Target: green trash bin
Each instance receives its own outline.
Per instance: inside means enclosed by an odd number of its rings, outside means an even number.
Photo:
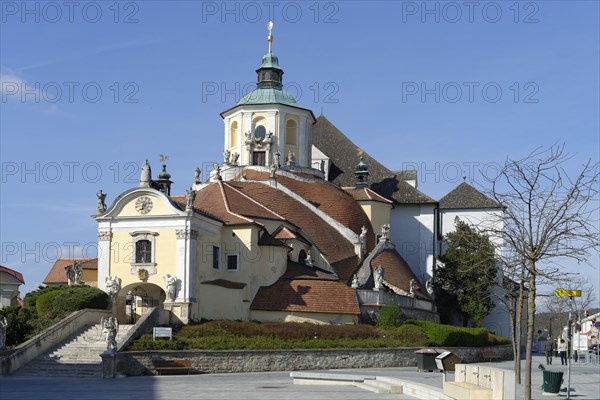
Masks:
[[[561,386],[563,378],[563,372],[557,372],[545,370],[543,372],[543,384],[542,388],[544,393],[559,393]]]

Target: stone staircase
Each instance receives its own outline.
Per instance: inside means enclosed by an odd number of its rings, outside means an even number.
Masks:
[[[16,371],[15,376],[77,376],[98,377],[102,377],[102,361],[100,354],[106,350],[106,342],[102,331],[101,324],[88,326],[54,348],[36,358],[22,368]],[[117,337],[117,343],[121,343],[133,325],[120,325]]]

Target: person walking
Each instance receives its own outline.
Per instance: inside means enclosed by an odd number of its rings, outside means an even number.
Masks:
[[[558,348],[561,360],[561,365],[567,365],[567,346],[564,339],[561,339]]]
[[[546,362],[547,366],[552,364],[552,359],[554,346],[553,342],[551,338],[550,338],[545,342],[544,347],[546,358]]]

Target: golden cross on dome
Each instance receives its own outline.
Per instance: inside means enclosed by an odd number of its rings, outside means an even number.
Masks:
[[[269,21],[267,25],[267,29],[269,30],[269,34],[268,38],[269,48],[268,52],[271,53],[272,51],[272,46],[273,38],[272,34],[273,22],[271,21]]]
[[[163,162],[167,160],[169,158],[166,155],[160,154],[160,161]]]

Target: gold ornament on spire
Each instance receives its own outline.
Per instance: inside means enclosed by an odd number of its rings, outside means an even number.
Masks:
[[[272,51],[272,46],[273,38],[272,34],[273,22],[271,21],[269,21],[267,25],[267,29],[269,30],[268,40],[269,46],[268,52],[271,53]]]

